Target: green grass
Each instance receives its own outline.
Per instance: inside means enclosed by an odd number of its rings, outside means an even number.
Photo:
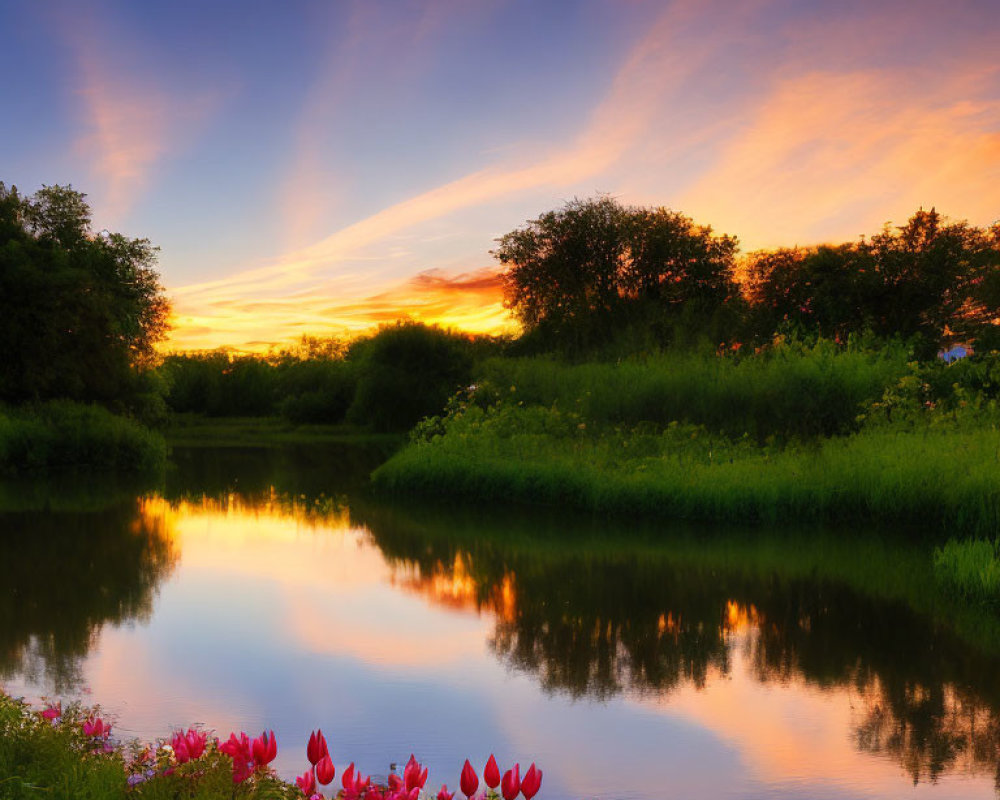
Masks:
[[[966,600],[993,606],[1000,605],[1000,540],[989,541],[976,539],[960,541],[953,539],[934,551],[934,575],[940,585],[946,590]]]
[[[78,404],[68,401],[51,401],[37,406],[8,409],[0,408],[0,474],[12,475],[27,474],[72,468],[128,472],[147,472],[164,467],[167,447],[162,436],[133,420],[115,415],[99,406]]]
[[[844,349],[822,340],[814,346],[780,345],[758,355],[745,357],[669,352],[644,360],[573,365],[542,358],[489,360],[480,369],[478,393],[488,402],[513,401],[577,412],[591,423],[633,426],[644,422],[662,426],[674,421],[696,423],[731,436],[749,435],[761,441],[774,435],[781,438],[829,435],[853,430],[863,406],[879,399],[887,386],[895,384],[907,371],[908,351],[899,344],[876,350]]]
[[[421,430],[425,434],[373,473],[374,485],[383,492],[465,496],[472,498],[576,507],[598,513],[757,523],[825,521],[897,524],[916,523],[935,536],[945,531],[993,535],[1000,529],[1000,432],[994,429],[872,427],[850,436],[762,447],[745,437],[735,441],[692,425],[670,425],[665,428],[595,429],[584,416],[549,408],[500,405],[485,411],[471,406],[442,422],[429,423]]]

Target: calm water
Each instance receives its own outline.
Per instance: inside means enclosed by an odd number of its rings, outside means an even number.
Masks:
[[[196,722],[219,732],[274,728],[279,744],[278,770],[288,778],[305,770],[304,744],[312,728],[324,728],[339,772],[350,760],[379,775],[414,751],[431,769],[430,783],[455,785],[465,757],[481,766],[492,751],[503,766],[535,760],[545,770],[542,798],[960,798],[997,797],[1000,737],[1000,641],[996,619],[953,608],[933,590],[927,550],[833,531],[790,536],[676,527],[612,529],[601,522],[495,508],[387,507],[365,497],[361,481],[380,454],[357,448],[314,447],[294,449],[178,449],[165,483],[157,488],[38,484],[0,486],[0,503],[16,509],[0,516],[0,680],[10,693],[98,702],[118,719],[117,732],[151,739]]]

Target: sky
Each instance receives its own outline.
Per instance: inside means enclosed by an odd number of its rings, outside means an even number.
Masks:
[[[254,2],[0,0],[0,179],[29,194],[44,185],[69,184],[89,195],[95,227],[151,239],[160,249],[158,270],[175,312],[168,348],[262,350],[308,335],[345,336],[405,317],[483,333],[513,329],[490,251],[498,237],[571,200],[607,193],[627,204],[669,207],[739,239],[743,250],[853,240],[932,206],[950,218],[985,226],[1000,218],[1000,1],[994,0],[662,0],[349,0]]]

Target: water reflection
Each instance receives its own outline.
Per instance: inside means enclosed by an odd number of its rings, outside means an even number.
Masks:
[[[160,736],[168,725],[204,721],[213,727],[275,727],[281,740],[302,738],[320,720],[373,759],[372,771],[423,742],[431,764],[497,746],[539,757],[544,747],[552,767],[551,797],[582,794],[660,796],[638,776],[629,789],[603,783],[601,759],[621,762],[615,773],[634,775],[649,752],[701,760],[722,793],[815,796],[817,786],[839,785],[844,796],[896,794],[901,774],[922,788],[956,777],[971,780],[957,796],[977,794],[997,779],[1000,747],[1000,656],[995,618],[954,608],[933,593],[926,548],[840,534],[785,537],[732,531],[611,529],[605,522],[532,512],[392,507],[365,497],[358,476],[381,458],[370,450],[180,450],[163,487],[136,500],[115,494],[76,513],[50,503],[0,516],[0,649],[0,677],[64,694],[88,681],[103,701],[125,699],[135,732]],[[508,705],[521,718],[503,725]],[[286,774],[302,769],[291,755]],[[707,792],[701,777],[691,795]],[[599,728],[621,725],[609,738]]]
[[[771,571],[747,570],[707,553],[701,564],[673,551],[670,538],[656,547],[627,538],[618,551],[608,551],[605,538],[570,541],[519,534],[509,518],[501,523],[504,533],[490,534],[490,521],[471,522],[464,512],[394,512],[373,508],[361,515],[379,546],[391,559],[416,565],[418,575],[408,585],[445,605],[464,604],[495,615],[491,649],[512,669],[532,674],[547,691],[604,699],[619,694],[665,698],[680,687],[705,688],[709,683],[733,678],[734,657],[756,682],[786,687],[803,684],[850,695],[853,709],[850,735],[858,750],[898,761],[914,783],[934,781],[948,770],[1000,777],[1000,683],[995,678],[1000,659],[969,644],[901,600],[874,598],[817,574],[807,579],[783,575],[780,562]],[[932,593],[922,572],[914,573],[914,592]],[[682,533],[674,543],[682,552],[688,544]]]
[[[5,588],[0,600],[0,678],[22,673],[37,682],[44,681],[55,693],[68,693],[80,688],[82,663],[102,627],[149,619],[157,587],[175,565],[178,556],[160,518],[146,514],[134,498],[127,502],[88,512],[50,511],[10,513],[0,515],[0,584]]]

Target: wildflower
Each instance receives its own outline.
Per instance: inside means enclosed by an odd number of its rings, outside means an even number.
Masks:
[[[61,702],[54,705],[50,704],[42,711],[40,713],[41,717],[50,721],[54,721],[62,716]]]
[[[90,717],[82,723],[82,728],[85,735],[94,738],[107,738],[110,734],[112,726],[99,717]]]

